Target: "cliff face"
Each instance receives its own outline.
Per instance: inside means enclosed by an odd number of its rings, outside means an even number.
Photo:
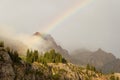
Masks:
[[[9,55],[5,50],[4,48],[0,48],[0,80],[14,80],[15,76],[14,69],[12,65],[12,61]]]
[[[0,80],[109,80],[109,76],[105,76],[100,73],[96,71],[90,70],[84,67],[77,66],[70,63],[64,63],[66,64],[60,63],[50,63],[44,64],[36,62],[29,64],[20,59],[19,60],[18,62],[14,61],[13,58],[7,50],[2,47],[0,47]]]

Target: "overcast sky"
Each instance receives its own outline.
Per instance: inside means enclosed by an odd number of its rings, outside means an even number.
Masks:
[[[58,17],[62,14],[63,14],[68,10],[73,7],[78,3],[86,1],[90,1],[91,2],[87,4],[72,15],[70,16],[62,22],[55,28],[48,32],[55,38],[55,39],[58,43],[59,44],[66,49],[70,51],[84,47],[92,50],[96,50],[97,48],[101,48],[109,52],[115,53],[114,54],[118,57],[120,57],[120,0],[0,0],[0,29],[2,30],[4,26],[4,28],[14,30],[17,34],[26,33],[31,35],[33,33],[37,31],[43,32],[42,31],[42,29],[46,27],[50,24]]]

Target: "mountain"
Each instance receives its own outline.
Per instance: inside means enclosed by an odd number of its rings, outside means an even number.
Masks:
[[[116,58],[113,54],[109,53],[106,52],[101,49],[96,50],[98,51],[93,52],[93,54],[89,56],[89,60],[88,63],[97,67],[98,68],[100,68],[105,65],[105,64],[110,62],[116,59]]]
[[[53,49],[58,53],[59,53],[70,62],[72,62],[74,64],[85,66],[88,64],[95,66],[98,69],[102,69],[104,73],[108,71],[109,73],[111,69],[114,72],[120,72],[118,66],[119,68],[119,60],[117,60],[115,56],[113,54],[105,52],[104,50],[100,49],[96,50],[98,51],[93,51],[95,52],[86,49],[82,49],[78,50],[75,51],[70,54],[69,54],[67,50],[62,48],[61,46],[57,44],[52,36],[48,34],[44,34],[39,32],[35,32],[34,34],[26,37],[27,36],[23,37],[25,36],[22,37],[23,40],[20,39],[20,40],[11,39],[2,37],[0,37],[0,41],[4,41],[6,47],[9,47],[14,50],[17,50],[20,56],[25,56],[28,48],[32,50],[38,50],[40,55],[41,54],[42,54],[52,49]],[[115,69],[112,68],[115,67]]]
[[[38,46],[36,46],[39,51],[41,52],[45,52],[50,50],[53,49],[57,52],[61,54],[63,56],[68,59],[70,59],[70,56],[67,50],[62,48],[61,46],[57,44],[52,36],[48,34],[42,34],[38,32],[37,32],[33,34],[33,38],[38,38],[42,40],[39,41],[38,39],[37,45]]]
[[[92,53],[92,51],[85,49],[78,49],[80,50],[76,50],[69,55],[72,57],[72,61],[71,62],[75,64],[81,65],[85,65],[88,64],[89,58],[89,57]]]
[[[4,41],[5,42],[5,46],[8,47],[9,47],[14,50],[17,50],[18,51],[20,55],[26,55],[27,49],[30,48],[28,49],[33,49],[37,50],[41,53],[46,53],[44,52],[48,51],[52,49],[55,49],[55,51],[61,54],[63,55],[61,56],[63,56],[67,59],[68,59],[69,61],[70,57],[67,50],[62,48],[61,46],[57,44],[51,35],[47,34],[43,34],[39,32],[35,32],[33,35],[25,36],[23,36],[21,40],[12,39],[1,37],[0,36],[0,41]]]
[[[111,53],[108,53],[101,49],[97,49],[99,50],[93,52],[85,49],[81,50],[82,49],[74,51],[71,55],[73,58],[73,62],[74,64],[77,60],[77,64],[80,65],[81,65],[82,62],[82,65],[86,65],[89,64],[94,66],[98,69],[100,69],[104,72],[108,72],[109,70],[109,73],[111,69],[112,72],[117,72],[115,71],[120,72],[118,67],[120,64],[116,57]],[[113,69],[113,65],[114,67],[116,69]]]
[[[115,60],[110,62],[106,64],[102,67],[104,73],[108,73],[113,72],[119,73],[120,71],[120,59],[115,59]]]
[[[115,78],[114,74],[106,75],[103,74],[95,70],[87,69],[89,68],[74,65],[70,63],[48,63],[44,64],[39,62],[28,63],[20,58],[18,54],[17,56],[12,50],[12,53],[8,51],[3,47],[0,46],[0,80],[113,80],[113,78]],[[116,76],[117,77],[118,73]]]

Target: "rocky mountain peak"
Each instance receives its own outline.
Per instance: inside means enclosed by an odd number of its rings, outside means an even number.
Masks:
[[[49,34],[37,32],[36,32],[32,35],[35,36],[40,37],[45,40],[53,41],[54,40],[52,36]]]
[[[100,53],[107,53],[105,51],[100,48],[95,52]]]
[[[32,35],[36,36],[40,36],[43,35],[39,32],[36,32]]]

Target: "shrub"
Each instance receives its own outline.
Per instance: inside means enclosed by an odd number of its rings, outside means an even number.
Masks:
[[[4,61],[4,59],[2,55],[0,55],[0,61]]]
[[[2,40],[0,43],[0,47],[4,47],[4,42]]]
[[[35,49],[33,53],[32,49],[30,52],[29,48],[27,51],[26,60],[28,63],[32,63],[36,61],[38,61],[38,51],[36,50]]]
[[[116,76],[112,76],[111,75],[110,80],[116,80],[115,77]]]
[[[20,63],[21,58],[19,56],[17,51],[10,50],[9,46],[8,48],[7,46],[6,50],[8,53],[11,59],[14,63]]]
[[[56,75],[52,75],[53,80],[60,80],[60,75],[58,74],[54,74]]]

